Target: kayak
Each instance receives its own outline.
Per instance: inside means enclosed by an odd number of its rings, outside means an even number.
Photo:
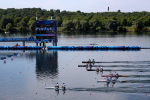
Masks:
[[[103,77],[128,77],[130,76],[124,75],[100,75]]]
[[[64,88],[60,88],[54,87],[45,87],[45,89],[51,89],[60,90],[64,90]],[[66,89],[65,88],[65,90],[66,90]]]
[[[99,82],[127,82],[123,80],[124,81],[121,80],[113,81],[101,80],[96,81]]]

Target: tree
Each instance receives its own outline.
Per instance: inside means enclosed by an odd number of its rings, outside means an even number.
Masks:
[[[49,12],[51,17],[52,16],[54,15],[54,10],[52,9],[51,8]]]
[[[110,30],[116,31],[118,26],[118,24],[116,20],[106,20],[105,23],[105,27]]]
[[[81,30],[83,31],[87,31],[88,29],[88,22],[85,20],[81,20],[80,22]]]
[[[57,23],[58,21],[58,26],[60,27],[62,23],[62,19],[60,17],[56,17]]]
[[[17,23],[18,29],[20,31],[26,30],[26,23],[23,21],[19,21],[21,22]]]
[[[60,13],[60,9],[57,9],[55,13],[57,14]]]
[[[67,30],[70,30],[70,28],[73,28],[73,24],[72,20],[66,20],[65,22],[64,20],[62,24],[63,30],[69,31]]]
[[[97,26],[98,28],[98,22],[95,18],[94,20],[90,20],[89,23],[90,26],[93,27],[93,28],[95,31]]]
[[[80,29],[80,21],[78,19],[74,19],[73,22],[73,23],[75,30],[79,31]]]
[[[19,23],[20,22],[22,18],[20,17],[16,17],[14,20],[14,24],[16,27],[18,22]]]
[[[142,22],[139,20],[135,20],[134,22],[133,20],[132,26],[134,29],[134,31],[138,31],[142,30],[144,26]]]
[[[121,24],[121,25],[126,26],[127,26],[127,19],[126,18],[122,19]]]
[[[36,18],[37,17],[31,17],[29,21],[30,21],[34,20],[35,22]]]
[[[0,21],[0,28],[6,28],[6,25],[9,23],[11,23],[12,25],[13,21],[13,20],[9,18],[5,17],[7,16],[2,16],[1,20]]]
[[[29,22],[30,18],[29,16],[25,16],[22,20],[23,21],[27,24]]]
[[[119,13],[122,11],[118,10]]]
[[[39,19],[40,20],[44,20],[45,19],[42,15]]]
[[[10,23],[9,22],[6,26],[6,31],[11,31],[12,29],[12,24]]]
[[[35,20],[31,20],[30,22],[29,20],[28,27],[29,25],[29,30],[32,31],[36,30],[35,29]]]

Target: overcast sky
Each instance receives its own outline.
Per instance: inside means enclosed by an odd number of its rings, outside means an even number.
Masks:
[[[67,11],[75,11],[80,10],[82,12],[103,12],[108,11],[108,7],[109,7],[109,11],[116,11],[121,10],[121,12],[127,12],[142,11],[146,11],[150,12],[150,0],[0,0],[0,8],[4,9],[11,8],[19,8],[17,9],[24,8],[31,8],[35,7],[36,8],[40,8],[48,10],[53,9],[60,9],[60,11],[66,10]]]

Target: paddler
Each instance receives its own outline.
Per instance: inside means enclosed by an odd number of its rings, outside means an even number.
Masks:
[[[103,67],[101,65],[100,70],[102,73],[103,71]]]
[[[58,82],[57,82],[55,87],[59,88],[59,86]]]
[[[95,64],[95,60],[93,58],[93,66]]]
[[[116,81],[116,80],[113,76],[112,81]]]
[[[111,81],[110,80],[107,76],[107,79],[106,77],[107,81]]]
[[[113,74],[114,73],[110,72],[110,76],[111,74],[110,78],[112,81]]]
[[[115,71],[115,76],[119,76],[120,75],[116,72]]]
[[[116,80],[118,79],[119,75],[116,71],[115,74],[116,78],[115,76]]]
[[[91,59],[89,59],[89,63],[91,63]]]
[[[111,71],[109,75],[113,76],[113,73]]]
[[[97,65],[96,70],[98,73],[99,71],[99,67]]]
[[[88,63],[86,63],[86,70],[88,67]]]
[[[64,82],[62,85],[62,87],[65,91],[65,87],[66,87]]]
[[[90,62],[89,66],[90,64],[90,70],[92,68],[92,64]]]

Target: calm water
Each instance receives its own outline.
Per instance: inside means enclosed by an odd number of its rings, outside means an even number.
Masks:
[[[149,100],[150,96],[150,49],[143,49],[139,51],[51,51],[25,51],[25,53],[19,50],[15,51],[8,51],[0,50],[0,57],[6,57],[6,63],[3,63],[3,60],[0,60],[0,100],[63,100],[96,100],[100,99],[105,100],[111,99],[112,100],[132,100],[140,100],[142,99]],[[96,43],[100,46],[133,46],[150,47],[150,33],[139,33],[141,34],[133,33],[126,33],[122,34],[116,33],[95,33],[86,35],[82,33],[69,33],[65,34],[59,34],[58,41],[58,46],[64,46],[68,45],[73,46],[73,45],[78,46],[83,45],[90,46],[90,43]],[[94,71],[88,71],[83,67],[78,67],[78,65],[86,65],[81,61],[86,61],[89,59],[95,59],[95,61],[101,61],[104,63],[97,63],[94,65],[101,65],[105,69],[113,71],[111,72],[117,71],[121,75],[129,75],[129,77],[121,77],[117,80],[126,80],[126,83],[115,83],[114,86],[111,82],[107,87],[106,83],[97,82],[97,80],[103,80],[105,77],[101,77],[101,73],[98,73]],[[15,33],[13,34],[1,34],[0,38],[5,37],[28,37],[34,34],[27,33],[21,34]],[[66,88],[70,88],[69,90],[63,91],[62,90],[56,91],[53,89],[45,89],[45,87],[53,87],[57,84],[55,83],[58,82],[60,86],[64,83],[66,84]],[[3,43],[0,43],[0,45],[11,46],[15,45],[15,42],[7,42]],[[14,56],[13,60],[9,57],[6,56],[15,53],[19,53],[21,57]],[[108,75],[111,71],[104,71],[102,75]],[[35,45],[35,43],[26,43],[26,46]],[[51,47],[51,43],[46,45]],[[19,45],[23,45],[20,41]],[[91,68],[95,70],[95,67]]]

